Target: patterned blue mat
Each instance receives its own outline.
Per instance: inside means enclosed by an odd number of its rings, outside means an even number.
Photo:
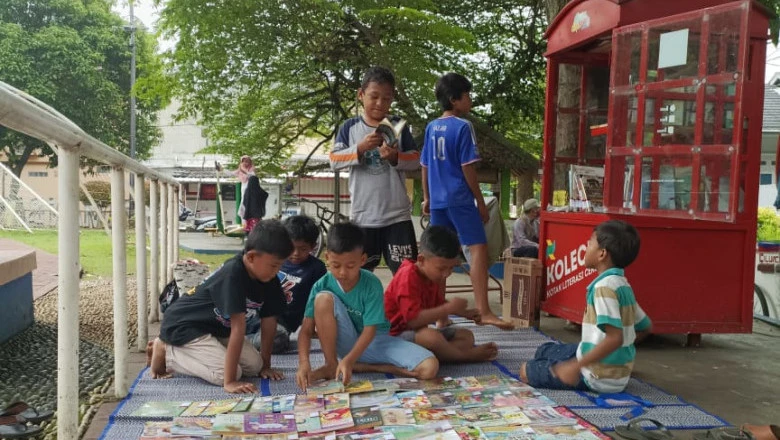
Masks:
[[[152,380],[146,368],[139,375],[126,397],[111,416],[109,424],[103,432],[102,439],[137,439],[143,430],[144,420],[130,415],[148,401],[205,400],[236,397],[225,392],[222,388],[191,377],[176,377],[165,380]],[[479,327],[472,324],[457,324],[469,328],[474,332],[477,343],[496,342],[500,348],[497,360],[491,363],[452,365],[442,365],[439,375],[456,377],[495,374],[515,375],[521,362],[532,358],[538,346],[553,339],[533,329],[524,329],[508,332],[491,327]],[[724,420],[654,386],[632,378],[625,391],[655,404],[642,416],[656,419],[671,429],[706,429],[729,425]],[[626,424],[619,417],[627,412],[626,408],[599,408],[581,392],[539,389],[558,404],[567,407],[603,431],[613,431],[615,426]],[[283,372],[286,378],[281,381],[254,379],[263,395],[293,394],[299,392],[294,381],[298,360],[296,351],[283,355],[274,355],[272,359],[273,366]],[[325,362],[316,339],[312,343],[311,363],[315,368]],[[371,374],[358,374],[361,379],[383,379],[385,375]]]

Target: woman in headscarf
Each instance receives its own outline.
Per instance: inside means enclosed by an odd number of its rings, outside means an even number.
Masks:
[[[523,205],[523,213],[515,222],[513,226],[512,253],[513,257],[521,257],[538,258],[539,240],[539,219],[540,205],[538,200],[532,198],[525,201]]]
[[[239,213],[245,222],[245,230],[247,234],[251,232],[252,228],[265,216],[266,210],[266,202],[268,197],[268,193],[260,187],[258,176],[250,175],[246,187],[246,191],[242,199],[241,212]]]

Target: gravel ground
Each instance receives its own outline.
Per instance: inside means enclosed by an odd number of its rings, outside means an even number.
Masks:
[[[37,408],[55,409],[57,392],[57,307],[58,295],[56,290],[35,301],[35,321],[34,325],[0,346],[0,409],[13,401],[22,400]],[[99,278],[82,281],[80,292],[80,353],[80,371],[79,378],[80,400],[80,429],[83,433],[102,400],[113,379],[113,296],[111,279]],[[127,279],[128,305],[128,342],[131,347],[135,344],[136,327],[136,303],[135,294],[136,282],[134,276]],[[43,439],[56,439],[56,419],[46,423]]]

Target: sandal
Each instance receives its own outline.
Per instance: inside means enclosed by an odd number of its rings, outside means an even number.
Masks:
[[[0,438],[10,439],[25,438],[36,436],[43,431],[42,427],[35,425],[28,425],[26,418],[16,415],[9,415],[5,416],[0,416]]]
[[[756,440],[756,437],[749,431],[742,428],[730,427],[722,427],[709,430],[703,433],[698,433],[693,435],[694,440]]]
[[[632,440],[667,440],[675,438],[673,434],[661,423],[655,420],[647,418],[639,418],[631,420],[626,426],[615,426],[615,432],[625,438]],[[654,424],[657,428],[657,430],[652,431],[644,429],[640,425],[641,422],[648,422]]]
[[[0,412],[0,417],[5,416],[14,416],[14,415],[23,417],[27,421],[36,424],[46,421],[52,418],[55,412],[48,410],[44,411],[40,411],[30,406],[26,402],[18,401],[20,402],[15,402],[9,405]]]

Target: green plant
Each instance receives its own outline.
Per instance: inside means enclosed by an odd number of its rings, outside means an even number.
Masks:
[[[757,241],[780,241],[780,218],[774,209],[770,208],[758,208],[757,229]]]

